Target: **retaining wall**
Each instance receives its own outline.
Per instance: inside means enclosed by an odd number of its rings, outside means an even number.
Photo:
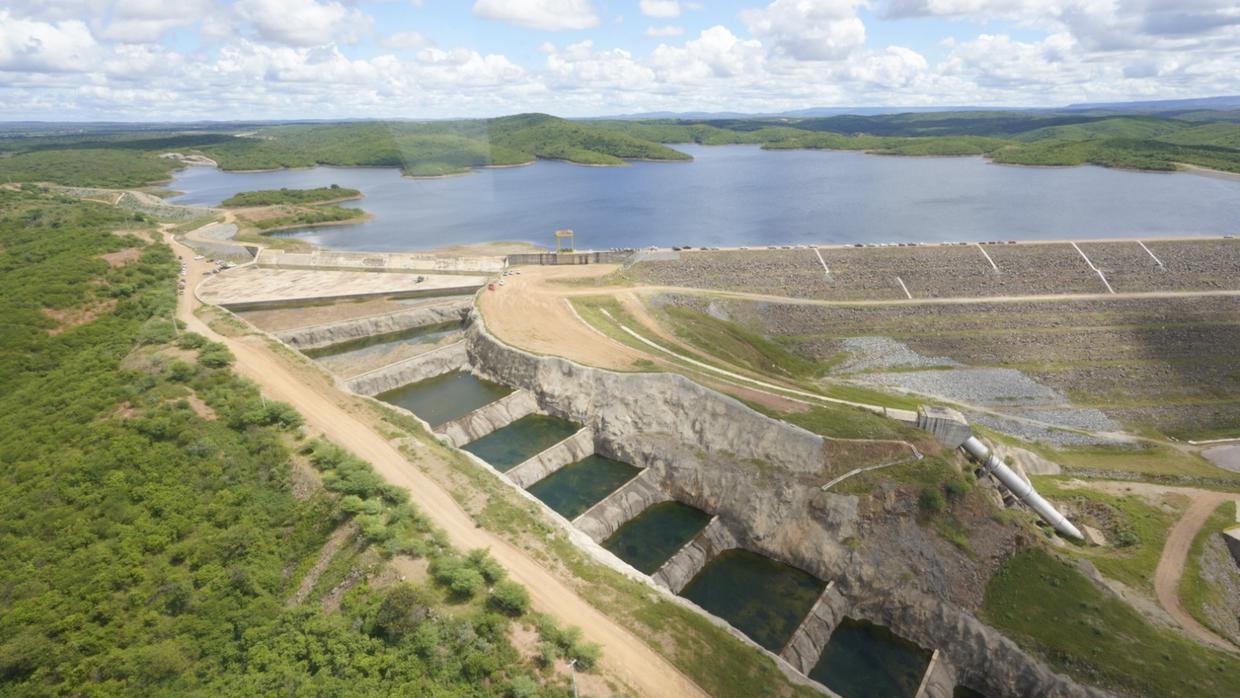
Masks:
[[[461,370],[467,367],[468,359],[466,342],[462,340],[435,350],[356,376],[344,381],[347,388],[357,394],[372,396],[394,389],[407,384],[421,381],[452,371]]]
[[[651,576],[655,581],[677,594],[695,577],[712,558],[725,551],[739,547],[737,540],[724,522],[716,515],[697,536],[683,547]]]
[[[504,270],[506,263],[504,257],[440,256],[400,253],[350,252],[341,251],[321,250],[305,253],[298,253],[272,249],[264,249],[258,255],[257,262],[259,266],[289,268],[352,270],[383,272],[413,272],[446,273],[451,272],[498,273]]]
[[[473,306],[472,297],[421,306],[386,314],[291,329],[275,333],[279,339],[300,350],[316,349],[356,339],[409,330],[419,327],[463,320]]]
[[[611,536],[616,530],[652,505],[671,500],[670,495],[660,486],[660,473],[650,469],[644,469],[637,476],[579,516],[573,523],[595,541],[600,542]]]

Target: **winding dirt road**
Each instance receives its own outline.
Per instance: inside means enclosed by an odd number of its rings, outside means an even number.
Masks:
[[[603,646],[602,668],[643,696],[700,696],[706,693],[636,636],[584,600],[574,589],[497,534],[478,526],[446,491],[411,463],[384,438],[320,390],[335,390],[328,385],[318,389],[296,376],[259,336],[228,338],[214,332],[193,313],[198,304],[191,292],[209,266],[193,260],[194,252],[164,234],[188,269],[188,292],[179,300],[177,315],[192,330],[227,345],[236,357],[235,371],[259,384],[268,397],[289,403],[303,415],[308,427],[370,463],[387,481],[409,489],[412,501],[446,532],[453,545],[461,549],[488,548],[513,579],[529,589],[533,606],[558,618],[562,623],[580,626],[586,638]]]
[[[1157,598],[1163,607],[1189,635],[1201,642],[1232,652],[1240,651],[1237,647],[1201,624],[1181,606],[1178,590],[1191,545],[1208,518],[1219,506],[1228,501],[1240,501],[1240,496],[1232,493],[1197,490],[1185,492],[1194,499],[1181,518],[1170,531],[1155,572],[1154,585]]]

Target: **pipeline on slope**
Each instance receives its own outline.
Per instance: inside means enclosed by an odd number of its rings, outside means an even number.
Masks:
[[[1083,536],[1075,526],[1052,505],[1048,502],[1027,482],[1018,475],[995,455],[975,436],[968,436],[960,446],[977,462],[982,464],[983,469],[991,473],[1018,498],[1029,506],[1044,520],[1062,534],[1082,541]]]

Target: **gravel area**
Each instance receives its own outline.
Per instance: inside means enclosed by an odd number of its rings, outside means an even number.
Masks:
[[[1219,535],[1211,535],[1200,558],[1202,578],[1220,593],[1221,602],[1217,604],[1206,603],[1205,611],[1214,621],[1213,626],[1234,643],[1240,644],[1240,571]]]
[[[956,366],[960,363],[946,357],[927,357],[912,350],[903,343],[887,337],[855,337],[844,339],[838,343],[839,347],[850,355],[848,359],[837,367],[835,371],[845,373],[898,368],[923,368],[935,366]]]
[[[1039,383],[1018,370],[997,368],[965,368],[965,369],[879,373],[865,376],[865,381],[937,397],[954,402],[992,407],[1012,407],[1034,405],[1061,405],[1067,403],[1067,399],[1056,391]]]

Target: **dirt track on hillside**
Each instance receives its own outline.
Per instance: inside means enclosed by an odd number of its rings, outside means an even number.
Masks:
[[[192,260],[193,252],[174,242],[174,251],[190,265],[189,289],[178,304],[177,316],[192,330],[228,345],[236,357],[235,371],[259,384],[268,397],[289,403],[303,415],[310,430],[322,433],[326,438],[368,461],[385,480],[409,489],[412,501],[446,532],[453,545],[460,549],[487,548],[514,579],[528,588],[534,608],[556,616],[561,622],[580,626],[586,638],[603,646],[602,668],[631,687],[640,696],[687,696],[704,694],[699,687],[629,631],[586,602],[574,589],[496,534],[478,526],[447,492],[411,463],[384,438],[336,402],[293,374],[260,337],[227,338],[217,334],[192,313],[196,303],[191,292],[207,266]],[[331,392],[330,385],[319,388]]]
[[[1237,495],[1223,492],[1197,491],[1191,494],[1193,501],[1175,526],[1171,529],[1155,572],[1154,585],[1159,602],[1187,633],[1199,641],[1234,653],[1240,649],[1202,625],[1181,606],[1178,590],[1191,545],[1210,515],[1224,502],[1237,500]]]

